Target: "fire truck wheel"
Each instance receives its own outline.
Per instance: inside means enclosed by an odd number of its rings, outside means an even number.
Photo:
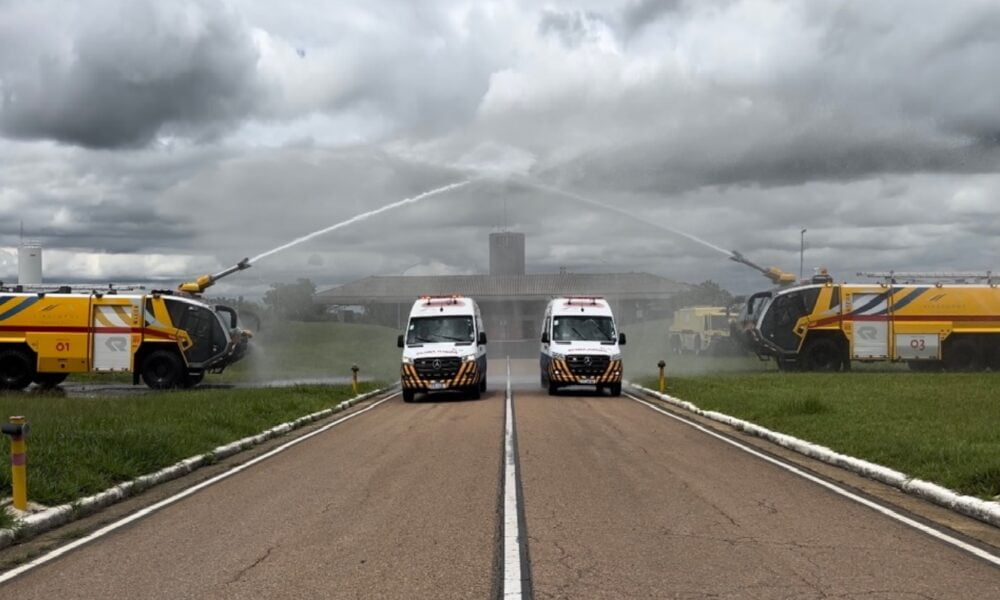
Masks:
[[[840,347],[835,340],[828,338],[819,338],[810,342],[803,351],[803,357],[805,370],[810,371],[839,371],[843,365],[843,357]]]
[[[27,351],[18,349],[0,350],[0,389],[19,390],[23,389],[31,383],[35,374],[31,358]]]
[[[43,388],[52,388],[65,381],[68,376],[68,373],[36,373],[33,379],[34,383]]]
[[[182,387],[189,388],[194,387],[200,384],[203,380],[205,375],[205,371],[195,371],[193,372],[188,372],[183,379],[181,383]]]
[[[945,345],[943,358],[947,371],[964,372],[981,370],[983,366],[983,362],[977,345],[972,339],[962,338],[958,338]]]
[[[141,372],[142,378],[148,387],[155,389],[166,389],[175,387],[181,384],[184,376],[181,358],[176,353],[165,350],[157,350],[147,355],[143,362]]]
[[[411,403],[415,401],[415,390],[404,389],[402,392],[403,401],[407,403]]]

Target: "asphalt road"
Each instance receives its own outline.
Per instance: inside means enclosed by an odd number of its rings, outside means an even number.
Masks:
[[[555,399],[539,392],[530,375],[521,375],[514,390],[519,463],[534,598],[1000,598],[1000,569],[653,411],[632,400],[570,393]],[[399,397],[146,518],[27,573],[0,588],[7,598],[491,598],[499,594],[501,462],[505,408],[500,376],[492,374],[491,391],[480,402],[441,398],[405,405]]]

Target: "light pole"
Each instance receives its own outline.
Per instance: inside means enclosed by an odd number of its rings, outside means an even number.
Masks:
[[[807,229],[803,228],[800,233],[800,281],[804,276],[804,235],[807,231]]]

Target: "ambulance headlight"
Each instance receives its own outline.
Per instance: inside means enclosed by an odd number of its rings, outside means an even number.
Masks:
[[[406,365],[410,365],[414,364],[414,362],[413,358],[408,357],[404,356],[403,358],[402,356],[402,364]]]
[[[566,355],[560,353],[555,352],[551,353],[551,359],[556,360],[560,360],[565,359]]]
[[[619,353],[615,353],[617,354],[613,354],[610,356],[610,360],[614,361],[622,359],[622,355]]]
[[[463,362],[468,363],[475,362],[477,357],[473,354],[469,354],[471,355],[467,355],[463,358]]]

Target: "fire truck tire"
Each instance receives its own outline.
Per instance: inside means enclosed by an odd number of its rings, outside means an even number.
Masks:
[[[22,390],[31,383],[35,373],[33,362],[30,355],[26,350],[16,349],[0,350],[0,389],[15,390]]]
[[[404,389],[402,392],[402,397],[404,402],[409,403],[413,403],[415,400],[415,390]]]
[[[142,378],[148,387],[155,389],[168,389],[181,385],[185,377],[181,358],[174,352],[166,350],[157,350],[148,354],[143,361],[141,371]]]
[[[33,379],[34,383],[40,387],[48,389],[55,387],[62,383],[68,377],[68,373],[36,373]]]
[[[992,371],[996,372],[1000,370],[1000,346],[993,342],[993,346],[988,353],[988,365]]]
[[[831,372],[840,371],[844,362],[843,353],[840,346],[833,338],[819,338],[809,342],[803,351],[802,355],[804,371],[822,371]]]
[[[191,388],[200,384],[203,380],[205,375],[205,371],[195,371],[193,372],[188,372],[183,378],[181,382],[181,386],[187,388]]]
[[[943,370],[943,365],[941,361],[933,360],[926,360],[920,361],[912,360],[908,362],[908,366],[912,371],[919,372],[937,372]]]
[[[951,341],[945,345],[943,358],[947,371],[962,372],[977,371],[983,369],[983,358],[975,341],[967,338],[959,338]]]
[[[613,397],[617,397],[621,395],[622,387],[621,382],[617,383],[614,383],[609,386],[610,390],[610,395]]]

